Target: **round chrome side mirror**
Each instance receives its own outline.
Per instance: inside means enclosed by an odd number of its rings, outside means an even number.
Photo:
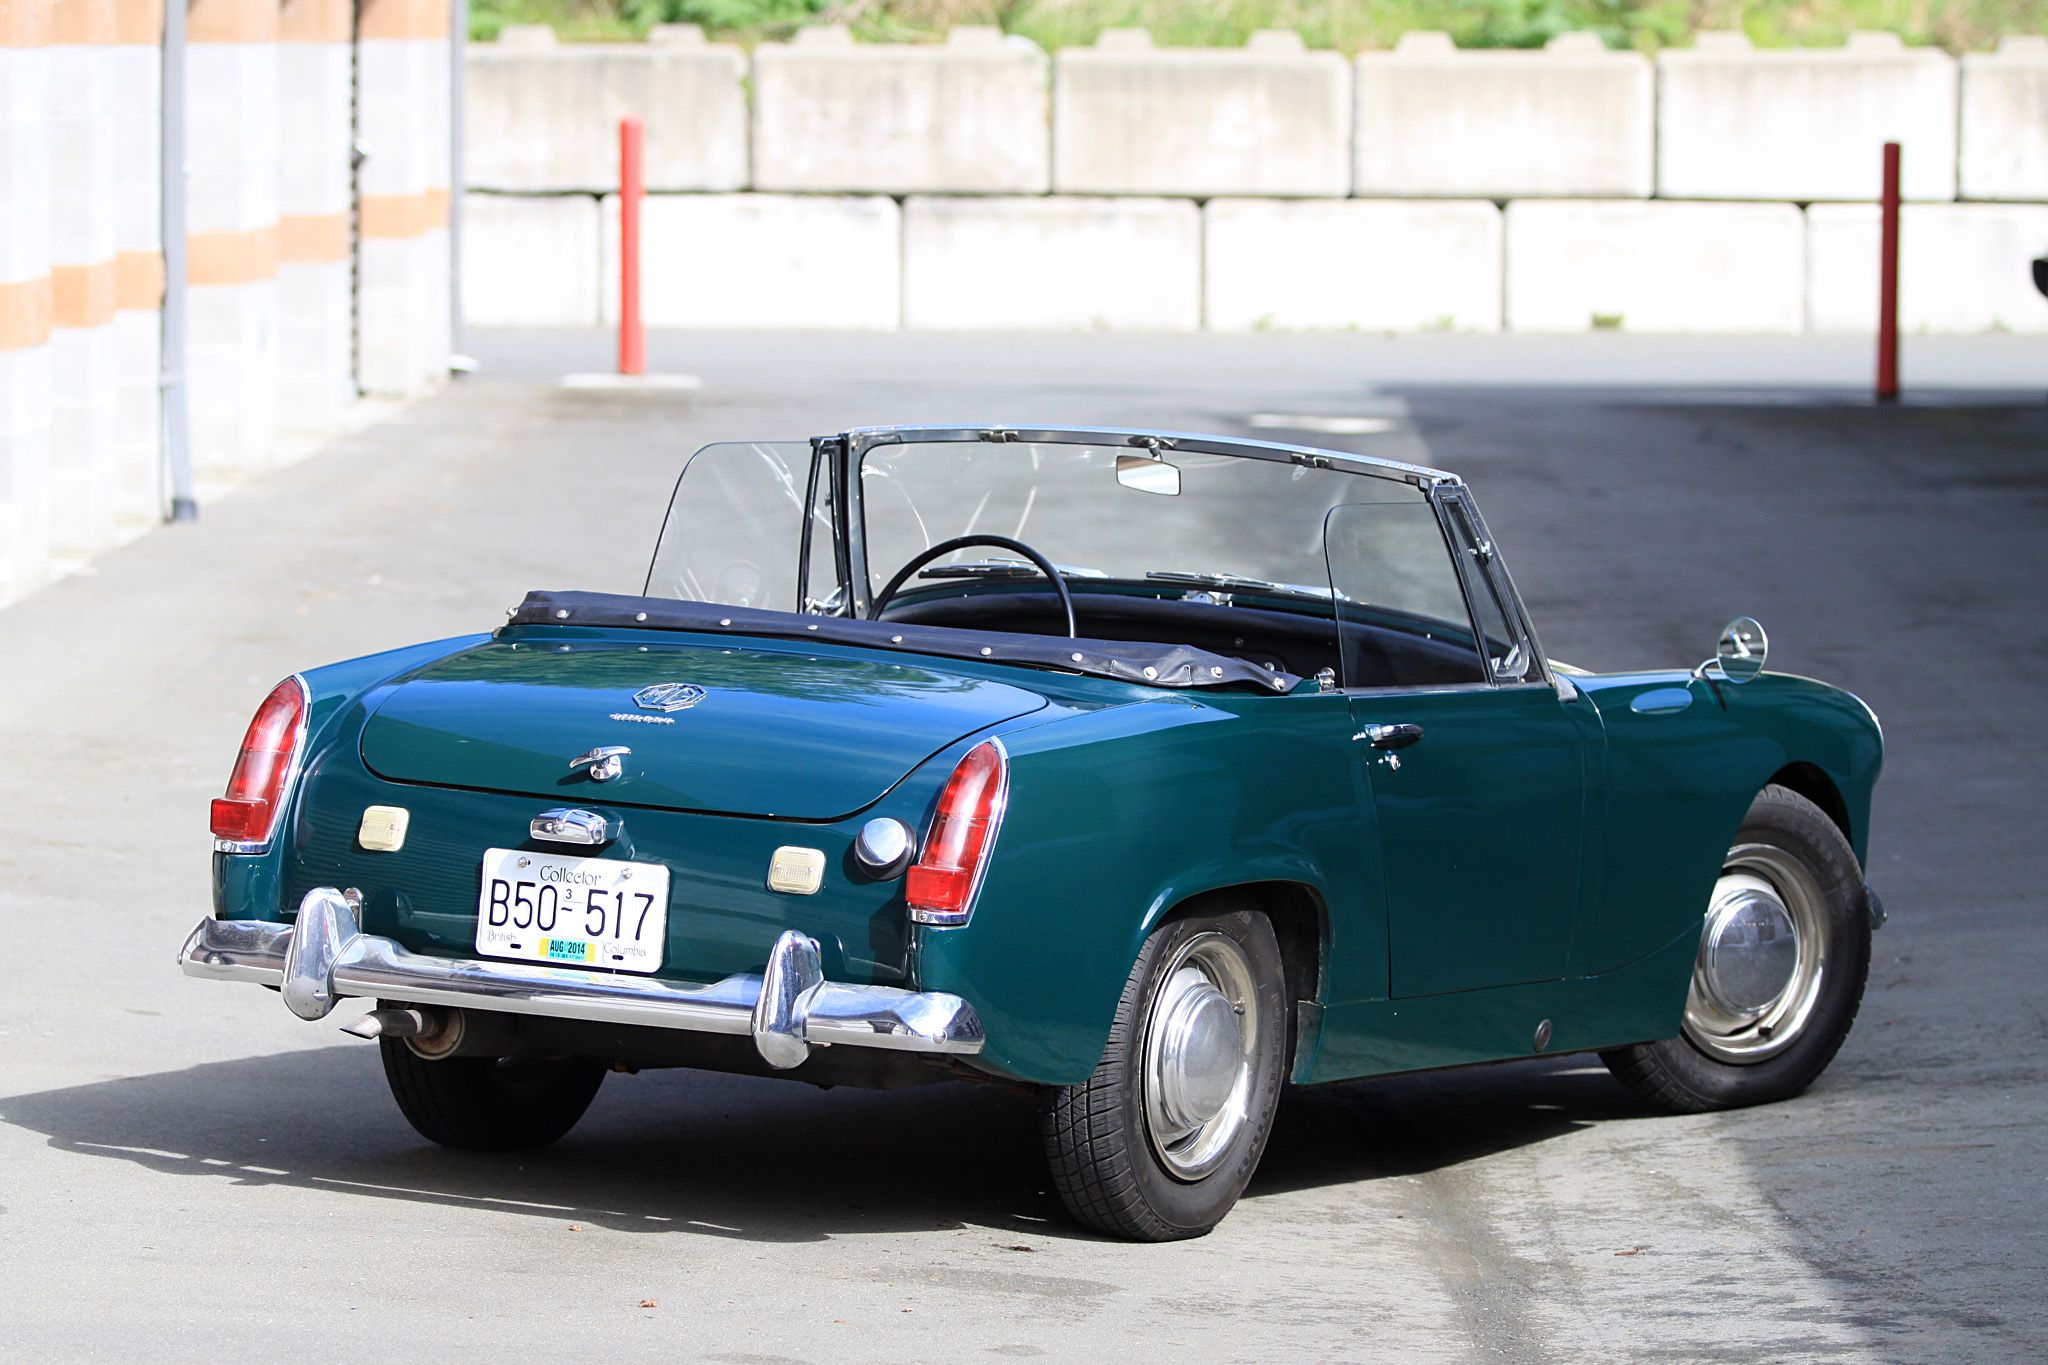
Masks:
[[[1717,659],[1721,672],[1730,683],[1746,683],[1764,670],[1769,642],[1763,627],[1755,619],[1740,617],[1729,622],[1723,631],[1717,646]]]

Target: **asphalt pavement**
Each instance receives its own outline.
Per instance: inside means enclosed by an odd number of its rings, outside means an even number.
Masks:
[[[2038,1361],[2048,1356],[2048,969],[2042,811],[2048,808],[2048,343],[2027,338],[1908,339],[1905,406],[1875,408],[1862,393],[1869,347],[1854,339],[656,335],[653,364],[706,379],[694,401],[560,393],[553,376],[606,363],[602,334],[473,334],[483,370],[0,613],[0,1009],[0,1359],[45,1361],[258,1359],[945,1362],[1032,1356],[1061,1361]],[[1868,872],[1889,905],[1860,1022],[1832,1068],[1804,1098],[1765,1108],[1681,1119],[1647,1114],[1587,1055],[1293,1092],[1247,1199],[1211,1237],[1162,1247],[1103,1242],[1068,1224],[1042,1173],[1029,1096],[963,1083],[886,1094],[676,1071],[610,1077],[584,1123],[551,1150],[504,1156],[444,1152],[413,1135],[388,1099],[374,1047],[290,1017],[268,991],[182,978],[171,956],[207,905],[207,814],[254,704],[293,669],[493,625],[531,587],[637,590],[680,461],[709,439],[802,437],[858,424],[935,420],[1108,424],[1275,436],[1449,467],[1470,481],[1553,656],[1592,669],[1695,663],[1736,613],[1767,624],[1774,667],[1838,682],[1871,701],[1888,735]]]

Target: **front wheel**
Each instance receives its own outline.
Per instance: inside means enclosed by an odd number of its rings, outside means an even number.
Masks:
[[[404,1117],[420,1135],[443,1146],[467,1150],[505,1151],[542,1147],[562,1137],[581,1119],[607,1073],[603,1064],[585,1059],[459,1057],[435,1060],[420,1057],[402,1038],[379,1038],[387,1082]]]
[[[1829,1064],[1850,1030],[1861,1001],[1869,965],[1871,916],[1857,859],[1839,829],[1816,805],[1788,789],[1770,785],[1755,799],[1727,856],[1709,904],[1679,1038],[1604,1051],[1601,1058],[1618,1079],[1657,1107],[1673,1112],[1702,1112],[1780,1100],[1802,1093]]]
[[[1054,1184],[1071,1215],[1094,1231],[1135,1240],[1162,1241],[1200,1236],[1211,1230],[1234,1206],[1262,1156],[1282,1084],[1287,1029],[1281,952],[1270,922],[1256,909],[1217,906],[1213,913],[1176,920],[1156,930],[1145,942],[1122,995],[1102,1060],[1086,1083],[1053,1089],[1042,1111],[1042,1134]]]

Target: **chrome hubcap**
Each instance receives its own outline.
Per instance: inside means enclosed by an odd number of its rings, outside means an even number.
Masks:
[[[1817,1002],[1826,961],[1828,924],[1824,897],[1814,877],[1797,859],[1773,845],[1741,845],[1730,851],[1707,911],[1684,1022],[1684,1032],[1693,1043],[1717,1059],[1741,1063],[1761,1061],[1789,1047],[1802,1030]]]
[[[1181,947],[1169,964],[1151,1007],[1145,1035],[1142,1078],[1148,1132],[1155,1151],[1169,1172],[1184,1180],[1199,1180],[1223,1160],[1246,1119],[1252,1069],[1251,1055],[1259,1021],[1251,971],[1238,945],[1222,935],[1204,933]]]

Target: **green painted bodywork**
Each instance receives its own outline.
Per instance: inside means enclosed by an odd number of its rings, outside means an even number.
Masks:
[[[1725,850],[1754,794],[1788,768],[1823,779],[1860,858],[1882,743],[1873,717],[1853,696],[1815,682],[1771,673],[1738,688],[1665,672],[1574,678],[1570,700],[1548,686],[1388,693],[1191,693],[994,665],[760,640],[751,673],[726,676],[719,747],[744,744],[746,706],[784,706],[745,680],[784,662],[833,680],[836,711],[804,722],[825,767],[850,754],[860,784],[881,788],[864,805],[815,820],[675,808],[674,787],[560,788],[570,801],[622,817],[627,834],[602,856],[667,862],[673,875],[665,976],[697,981],[760,968],[776,935],[795,927],[819,939],[829,977],[960,993],[976,1007],[989,1040],[976,1065],[1022,1081],[1077,1083],[1096,1066],[1129,967],[1152,926],[1195,895],[1238,887],[1299,889],[1319,921],[1321,1027],[1303,1029],[1295,1076],[1318,1081],[1527,1055],[1537,1019],[1553,1020],[1554,1050],[1616,1045],[1677,1032],[1701,915]],[[317,884],[361,888],[367,928],[425,954],[471,956],[479,858],[486,847],[522,847],[531,815],[566,798],[491,760],[468,768],[448,747],[459,734],[557,757],[644,727],[603,722],[685,651],[728,651],[732,643],[667,632],[526,626],[353,661],[304,674],[313,703],[305,764],[281,836],[268,855],[215,855],[217,914],[279,921]],[[848,857],[861,822],[892,814],[921,829],[954,762],[987,735],[999,735],[1012,760],[1008,808],[970,924],[954,929],[909,927],[897,882],[866,881]],[[400,705],[411,731],[374,720],[424,678],[435,686],[516,643],[530,660],[664,657],[651,670],[578,675],[563,693],[583,698],[590,724],[537,743],[493,712],[494,682],[434,727]],[[793,897],[766,889],[769,855],[784,843],[822,849],[829,872],[819,894]],[[1431,731],[1395,771],[1354,735],[1359,724],[1401,717]],[[411,810],[406,848],[382,855],[355,846],[356,823],[372,803]],[[425,775],[424,761],[445,763],[439,783],[394,780],[363,761],[370,735],[381,771]],[[884,785],[859,758],[885,752],[902,768]],[[1463,736],[1456,772],[1430,768],[1455,733]],[[766,798],[729,785],[727,805],[787,804]],[[980,697],[984,714],[952,704]]]

